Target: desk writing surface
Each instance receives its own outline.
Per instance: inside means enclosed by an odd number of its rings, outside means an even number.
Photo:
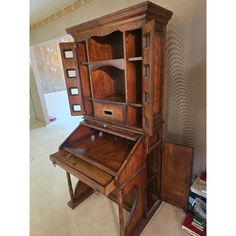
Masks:
[[[98,132],[96,133],[76,142],[70,143],[65,147],[68,151],[68,147],[73,153],[81,154],[94,161],[101,164],[114,171],[118,171],[121,166],[126,158],[129,154],[135,144],[135,142],[122,138],[109,134],[102,132]]]

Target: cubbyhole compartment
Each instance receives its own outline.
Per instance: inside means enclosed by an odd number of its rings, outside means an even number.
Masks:
[[[138,128],[142,128],[142,109],[143,108],[139,107],[128,106],[128,110],[127,119],[128,125]]]
[[[131,62],[127,62],[126,64],[127,70],[127,79],[128,77],[127,86],[127,90],[128,102],[129,102],[131,106],[137,104],[141,105],[142,103],[142,62],[140,61],[135,61]]]
[[[105,60],[120,59],[124,57],[123,48],[123,33],[119,31],[114,31],[114,32],[108,35],[104,36],[95,36],[91,37],[88,41],[88,45],[89,57],[90,61]]]
[[[103,66],[98,69],[94,71],[91,72],[92,83],[93,89],[93,98],[96,99],[100,99],[115,102],[120,102],[124,103],[125,101],[125,88],[124,75],[124,71],[112,66]]]
[[[138,29],[134,30],[125,32],[125,39],[126,53],[126,57],[129,58],[135,58],[140,60],[142,56],[142,34],[141,29]]]

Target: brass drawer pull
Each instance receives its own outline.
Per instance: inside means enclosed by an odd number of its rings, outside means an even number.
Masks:
[[[113,111],[111,110],[104,109],[103,112],[104,115],[109,116],[113,116]]]

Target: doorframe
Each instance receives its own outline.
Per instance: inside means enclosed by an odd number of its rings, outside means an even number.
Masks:
[[[33,48],[31,46],[30,49],[30,91],[34,106],[36,114],[37,120],[38,120],[44,124],[46,125],[50,123],[49,118],[48,111],[46,106],[46,102],[44,96],[40,82],[40,78],[37,65],[35,56],[33,52]]]
[[[62,39],[62,42],[74,42],[73,38],[69,35],[67,34],[66,34],[50,40],[47,40],[38,44],[32,45],[30,48],[30,91],[35,109],[37,119],[46,125],[50,123],[48,111],[42,87],[40,81],[40,74],[38,70],[37,61],[35,57],[35,55],[33,51],[33,47],[37,45],[43,44],[47,42],[53,41],[56,39]],[[66,36],[68,36],[72,39],[68,41],[65,37]]]

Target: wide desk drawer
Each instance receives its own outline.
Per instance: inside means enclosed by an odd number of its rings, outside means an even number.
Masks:
[[[112,121],[117,121],[123,123],[125,122],[126,118],[126,105],[124,104],[114,104],[104,103],[96,101],[94,101],[94,111],[95,117],[96,117],[103,120]]]
[[[100,192],[107,196],[115,189],[114,178],[115,177],[111,175],[89,163],[80,159],[80,158],[73,155],[63,150],[60,150],[54,154],[50,155],[50,158],[53,163],[56,164],[71,174],[78,178],[83,182],[92,188],[99,191]]]

